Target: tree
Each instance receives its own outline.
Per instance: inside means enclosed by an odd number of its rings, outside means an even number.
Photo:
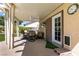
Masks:
[[[0,16],[0,25],[3,25],[4,27],[4,16]]]

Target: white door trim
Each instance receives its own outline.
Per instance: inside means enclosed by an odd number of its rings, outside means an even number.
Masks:
[[[63,46],[62,41],[63,43],[63,38],[61,37],[62,38],[60,42],[56,40],[55,39],[55,24],[54,26],[55,22],[55,18],[60,17],[62,18],[62,22],[63,21],[62,14],[63,16],[62,12],[57,13],[55,16],[52,17],[52,42],[54,42],[60,44],[62,46]],[[61,31],[63,31],[62,29]],[[62,25],[63,27],[63,24]],[[62,35],[63,37],[63,34]]]

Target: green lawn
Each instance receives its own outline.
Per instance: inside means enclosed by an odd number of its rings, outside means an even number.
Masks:
[[[5,40],[5,38],[4,34],[0,34],[0,42]]]

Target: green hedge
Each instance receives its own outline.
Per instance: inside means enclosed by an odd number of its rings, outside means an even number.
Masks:
[[[52,49],[58,48],[58,47],[48,41],[46,41],[46,46],[44,47]]]

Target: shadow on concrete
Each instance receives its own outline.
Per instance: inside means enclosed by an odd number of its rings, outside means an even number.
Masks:
[[[22,46],[27,42],[23,42],[19,44],[14,46],[14,48],[21,46]]]
[[[23,50],[20,50],[16,51],[16,53],[21,52],[23,52]]]
[[[24,41],[22,39],[19,39],[19,40],[15,41],[15,44],[17,42],[19,43],[14,46],[14,50],[15,48],[18,48],[16,49],[15,53],[20,53],[21,52],[21,54],[20,54],[21,56],[58,56],[59,55],[55,53],[53,49],[48,49],[48,48],[45,48],[45,45],[46,43],[45,40],[40,40],[40,39],[36,40],[34,42],[30,42],[26,40]],[[21,50],[21,46],[23,46]],[[19,42],[20,42],[20,43]],[[20,48],[19,48],[20,47]]]

